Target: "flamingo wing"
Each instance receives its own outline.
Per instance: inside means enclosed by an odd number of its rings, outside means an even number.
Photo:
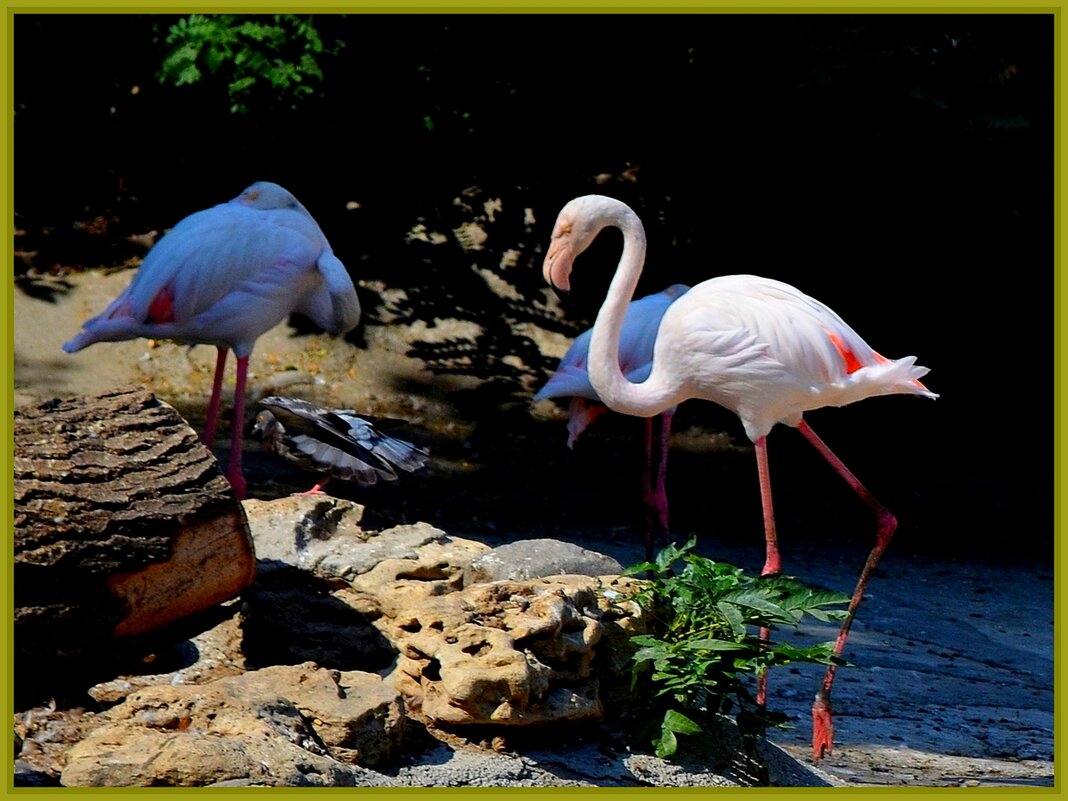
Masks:
[[[666,289],[631,302],[627,308],[620,340],[620,366],[625,375],[652,362],[654,352],[654,345],[659,327],[668,308],[689,290],[688,286],[681,284],[674,284]],[[587,336],[584,353],[588,354],[589,343]]]
[[[932,396],[918,380],[928,371],[915,365],[914,356],[891,361],[878,354],[830,308],[786,283],[750,275],[735,275],[711,279],[695,287],[665,314],[661,329],[674,333],[659,343],[654,359],[674,360],[687,368],[682,371],[699,394],[737,412],[752,439],[764,435],[777,421],[796,426],[802,412],[825,406],[840,406],[875,395],[905,392]]]
[[[286,316],[316,281],[316,262],[324,247],[315,222],[299,209],[258,209],[228,202],[183,218],[149,253],[128,288],[101,314],[85,323],[83,332],[64,347],[69,353],[94,342],[146,336],[229,345],[241,356],[249,353],[255,339]]]

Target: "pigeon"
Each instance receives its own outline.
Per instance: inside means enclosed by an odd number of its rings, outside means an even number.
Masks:
[[[261,437],[267,450],[308,471],[320,474],[321,478],[312,489],[302,494],[321,494],[323,486],[331,479],[347,480],[365,486],[398,479],[397,469],[412,472],[424,466],[430,456],[427,450],[411,443],[382,433],[352,409],[330,409],[296,398],[271,395],[258,402],[264,409],[257,416],[252,432]]]

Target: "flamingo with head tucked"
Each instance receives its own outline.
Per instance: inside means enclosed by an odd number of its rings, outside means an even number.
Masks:
[[[587,365],[591,331],[587,330],[578,335],[561,360],[555,372],[534,396],[534,400],[570,397],[568,412],[568,448],[572,447],[581,433],[606,410],[589,380]],[[656,332],[665,311],[674,301],[689,289],[685,284],[675,284],[661,291],[630,302],[624,319],[619,352],[620,366],[629,381],[644,381],[650,372]],[[666,469],[672,421],[675,409],[671,407],[660,413],[658,453],[654,459],[654,430],[656,417],[647,417],[645,421],[645,464],[643,474],[643,499],[646,509],[646,560],[652,561],[654,538],[667,536],[669,528],[668,501],[666,491]]]
[[[248,360],[257,338],[294,312],[303,313],[324,330],[339,334],[353,329],[359,321],[360,307],[352,280],[311,214],[294,196],[276,183],[256,182],[228,202],[191,214],[180,221],[150,250],[129,286],[99,315],[85,322],[80,333],[62,346],[70,354],[99,341],[116,341],[143,337],[217,346],[218,355],[203,439],[208,448],[213,444],[227,352],[233,348],[237,361],[230,459],[226,475],[239,499],[247,494],[241,459]]]
[[[600,194],[574,198],[559,212],[542,270],[549,285],[567,291],[574,261],[606,226],[618,227],[623,233],[623,247],[619,263],[591,333],[588,368],[590,381],[602,401],[611,409],[631,415],[651,416],[690,398],[708,399],[736,413],[755,446],[766,536],[766,557],[762,575],[777,575],[781,569],[768,466],[766,436],[777,422],[797,428],[874,512],[878,520],[875,543],[860,574],[833,650],[841,655],[857,608],[873,571],[896,530],[897,520],[857,479],[802,418],[805,412],[827,406],[841,406],[878,395],[907,394],[936,398],[919,380],[928,372],[913,356],[890,360],[878,354],[828,306],[783,282],[751,275],[726,275],[698,283],[666,310],[657,332],[650,375],[642,384],[629,381],[618,364],[623,319],[644,265],[647,239],[640,219],[628,205]],[[817,760],[832,749],[834,732],[830,696],[836,669],[833,663],[827,670],[813,706],[813,757]],[[765,683],[762,675],[757,702],[765,701]]]

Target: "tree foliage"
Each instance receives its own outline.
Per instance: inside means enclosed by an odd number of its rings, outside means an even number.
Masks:
[[[325,43],[311,18],[290,14],[249,17],[245,16],[193,14],[180,19],[169,28],[165,40],[170,49],[164,58],[158,73],[158,80],[180,86],[198,83],[208,76],[225,84],[231,113],[245,115],[260,104],[278,104],[294,110],[305,99],[321,90],[324,78],[321,60],[337,55],[344,44],[340,39]]]

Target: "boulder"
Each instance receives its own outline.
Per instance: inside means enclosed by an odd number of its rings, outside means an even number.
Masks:
[[[407,699],[409,710],[433,726],[451,727],[490,724],[513,727],[600,719],[603,711],[599,693],[601,677],[594,667],[599,645],[610,630],[609,642],[618,643],[621,633],[641,628],[641,608],[630,599],[639,583],[617,577],[557,576],[522,582],[502,581],[478,585],[430,599],[395,616],[391,638],[401,652],[396,673],[397,686]],[[616,662],[605,657],[601,663],[610,668]]]
[[[100,717],[103,722],[70,750],[60,779],[64,786],[201,786],[224,781],[286,786],[354,784],[350,765],[376,765],[391,757],[402,741],[404,714],[397,692],[375,674],[335,671],[307,664],[267,668],[197,686],[158,685],[138,691]]]
[[[473,560],[465,571],[464,582],[465,586],[505,579],[520,580],[567,574],[597,576],[623,573],[623,568],[617,560],[604,554],[586,549],[572,543],[546,538],[518,540],[496,547]]]

